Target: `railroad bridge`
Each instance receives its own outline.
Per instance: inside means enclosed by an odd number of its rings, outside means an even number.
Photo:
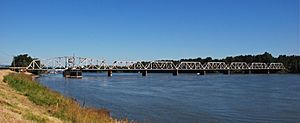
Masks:
[[[233,62],[229,63],[221,62],[209,62],[203,63],[199,62],[187,61],[176,63],[169,61],[115,61],[110,63],[100,59],[86,58],[70,56],[66,56],[64,57],[58,57],[47,59],[41,60],[43,59],[37,59],[32,61],[29,66],[25,68],[28,71],[34,72],[35,71],[46,71],[51,72],[64,71],[64,75],[69,75],[75,72],[75,76],[81,76],[81,72],[92,71],[106,71],[108,74],[108,76],[112,76],[112,73],[117,71],[126,72],[140,72],[144,76],[146,76],[148,72],[169,72],[174,74],[172,75],[178,75],[179,72],[191,72],[198,73],[203,75],[207,72],[216,71],[225,73],[229,74],[236,71],[241,71],[245,73],[251,73],[251,71],[258,71],[268,73],[275,71],[280,71],[286,68],[284,66],[282,63],[265,63],[255,62],[251,63],[241,62]]]

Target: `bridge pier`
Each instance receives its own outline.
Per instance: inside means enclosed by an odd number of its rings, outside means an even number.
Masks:
[[[206,71],[204,69],[203,71],[198,71],[200,72],[196,74],[202,75],[206,75]]]
[[[230,72],[232,71],[228,70],[221,70],[220,72],[224,74],[230,75],[231,73]]]
[[[142,76],[147,76],[147,70],[143,70],[145,71],[142,71]]]
[[[112,75],[112,70],[108,70],[107,73],[108,77],[111,77]]]
[[[173,72],[173,76],[177,76],[179,73],[178,69],[175,69]]]
[[[205,70],[201,73],[199,74],[203,75],[206,75],[206,71]]]
[[[251,74],[251,70],[245,70],[244,73],[247,74]]]

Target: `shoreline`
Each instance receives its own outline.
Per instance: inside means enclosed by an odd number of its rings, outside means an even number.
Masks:
[[[18,92],[14,89],[9,86],[8,83],[3,82],[3,78],[8,75],[15,72],[8,70],[0,70],[0,121],[5,122],[10,122],[14,123],[19,122],[30,123],[34,121],[39,120],[47,119],[47,123],[48,122],[62,123],[63,121],[55,117],[49,115],[45,113],[47,111],[42,110],[42,107],[36,105],[29,100],[26,96],[21,93]]]
[[[6,122],[53,122],[57,123],[64,122],[99,122],[122,123],[126,123],[131,122],[126,119],[116,119],[111,117],[109,111],[105,109],[87,108],[83,107],[76,101],[70,97],[66,97],[59,93],[45,87],[39,84],[35,79],[40,76],[29,73],[24,74],[15,72],[8,70],[0,70],[0,120]],[[25,81],[24,85],[19,85],[19,82],[15,83],[13,82],[18,80]],[[35,93],[40,91],[41,91],[41,94]],[[23,88],[29,86],[31,88]],[[30,93],[33,89],[34,93]],[[30,81],[28,77],[32,78]],[[22,88],[20,91],[20,87]]]

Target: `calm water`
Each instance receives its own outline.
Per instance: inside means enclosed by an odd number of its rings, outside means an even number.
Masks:
[[[59,75],[44,75],[38,79],[43,84],[50,88],[60,92],[65,95],[75,98],[82,103],[85,99],[85,105],[88,106],[109,109],[113,117],[126,117],[143,122],[165,122],[169,123],[182,122],[300,122],[300,75],[280,75],[276,74],[266,75],[212,75],[198,76],[194,74],[181,74],[178,76],[173,76],[170,74],[150,74],[146,77],[143,77],[139,74],[113,74],[113,77],[106,77],[106,74],[86,73],[83,79],[66,79]]]

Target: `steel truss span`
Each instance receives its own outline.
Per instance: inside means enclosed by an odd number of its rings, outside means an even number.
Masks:
[[[106,62],[105,60],[88,58],[77,57],[69,56],[64,57],[55,57],[55,58],[40,60],[42,59],[33,60],[28,67],[25,68],[28,70],[63,70],[67,69],[88,70],[100,70],[98,71],[105,70],[281,70],[286,69],[282,63],[265,63],[255,62],[251,63],[241,62],[233,62],[229,63],[221,62],[209,62],[205,63],[197,62],[186,62],[186,61],[175,64],[175,63],[168,61],[122,61]]]

